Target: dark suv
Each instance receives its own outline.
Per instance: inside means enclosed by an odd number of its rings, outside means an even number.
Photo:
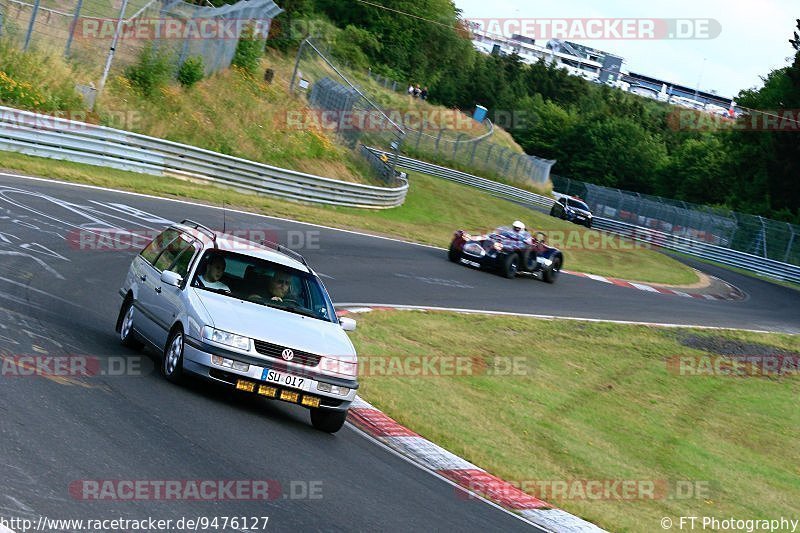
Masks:
[[[591,229],[593,216],[590,209],[584,201],[576,197],[563,196],[556,201],[551,209],[550,215],[556,217],[586,226]]]

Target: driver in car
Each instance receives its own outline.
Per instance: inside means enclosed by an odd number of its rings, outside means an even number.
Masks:
[[[287,274],[280,272],[276,272],[268,283],[268,288],[271,295],[271,300],[282,302],[287,296],[291,287],[291,278]]]
[[[526,229],[524,223],[518,220],[517,220],[512,223],[512,232],[507,231],[503,232],[507,237],[522,241],[528,244],[531,244],[533,240],[531,235]],[[497,233],[502,233],[499,229]]]

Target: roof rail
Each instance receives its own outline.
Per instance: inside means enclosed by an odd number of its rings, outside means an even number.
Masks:
[[[264,246],[272,248],[279,252],[283,253],[286,255],[290,256],[299,261],[305,266],[307,267],[309,266],[304,257],[299,253],[275,242],[264,240],[260,244]]]
[[[179,224],[190,227],[199,231],[205,234],[211,238],[216,243],[216,235],[213,230],[197,222],[193,221],[189,219],[185,219]]]

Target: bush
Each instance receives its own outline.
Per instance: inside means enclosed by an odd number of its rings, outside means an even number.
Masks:
[[[177,78],[181,85],[187,88],[191,87],[204,78],[204,67],[203,58],[199,56],[189,58],[183,62],[178,71]]]
[[[83,108],[84,104],[82,98],[75,90],[73,72],[62,56],[35,50],[23,52],[5,37],[5,26],[3,26],[4,35],[0,40],[0,102],[6,105],[43,112],[64,111],[75,111]]]
[[[125,69],[125,77],[129,79],[132,85],[139,89],[144,96],[151,96],[170,81],[173,71],[173,62],[171,54],[162,50],[156,50],[152,45],[148,44],[140,53],[136,63],[130,66]]]
[[[254,30],[252,25],[248,25],[244,29],[239,39],[235,53],[232,62],[232,66],[237,66],[251,74],[255,74],[259,66],[264,49],[264,40],[254,37]]]

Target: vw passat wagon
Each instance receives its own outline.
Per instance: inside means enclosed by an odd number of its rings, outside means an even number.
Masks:
[[[185,373],[194,374],[245,392],[294,403],[309,408],[313,426],[323,431],[336,432],[342,427],[357,390],[357,360],[355,350],[345,332],[355,330],[355,320],[337,317],[328,293],[319,278],[300,255],[274,243],[256,243],[213,231],[193,221],[185,220],[161,232],[133,261],[120,291],[123,301],[117,322],[117,330],[124,346],[140,347],[146,342],[163,353],[161,372],[169,381],[178,382]]]

